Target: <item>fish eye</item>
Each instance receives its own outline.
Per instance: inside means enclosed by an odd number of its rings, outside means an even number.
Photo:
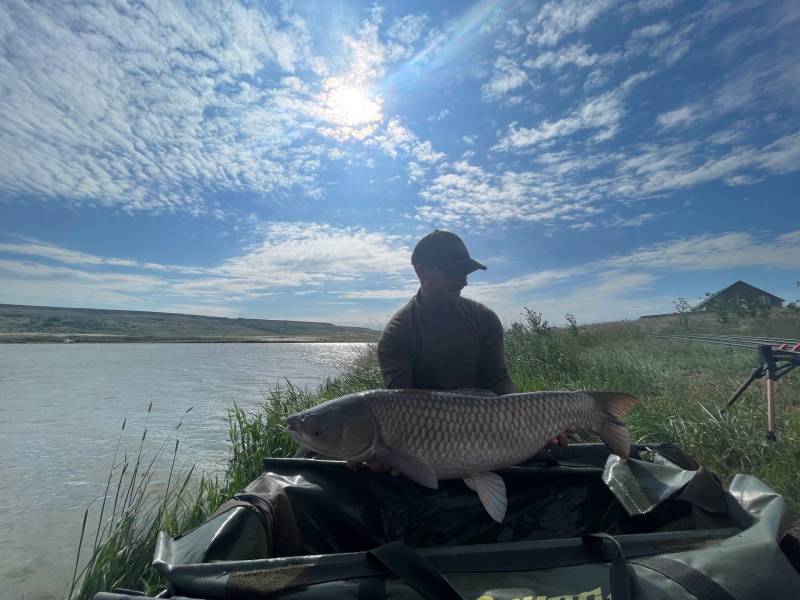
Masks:
[[[323,432],[322,431],[321,429],[315,429],[313,432],[313,436],[316,437],[321,437]]]

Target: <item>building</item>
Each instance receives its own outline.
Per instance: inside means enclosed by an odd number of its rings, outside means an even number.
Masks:
[[[701,312],[713,310],[714,306],[723,303],[729,306],[733,304],[739,304],[745,302],[751,303],[755,305],[768,306],[774,308],[781,307],[784,301],[783,299],[753,286],[742,281],[738,281],[725,288],[709,295],[703,300],[691,309],[694,312]]]

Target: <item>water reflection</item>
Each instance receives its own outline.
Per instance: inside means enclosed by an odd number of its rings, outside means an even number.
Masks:
[[[288,380],[297,386],[313,388],[348,365],[364,344],[0,344],[0,471],[4,480],[0,490],[0,584],[9,598],[59,597],[69,583],[83,512],[90,501],[100,504],[123,420],[127,418],[121,451],[135,458],[147,420],[147,435],[143,446],[151,455],[168,439],[181,419],[179,452],[176,470],[187,470],[193,464],[206,471],[221,468],[227,455],[226,409],[234,403],[250,411],[263,402],[266,389]],[[167,473],[156,473],[154,481],[166,480]],[[169,460],[164,460],[162,469],[169,470]],[[171,457],[173,441],[166,452]]]

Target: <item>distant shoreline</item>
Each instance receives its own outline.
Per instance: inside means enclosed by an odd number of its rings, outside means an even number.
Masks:
[[[28,333],[18,334],[0,333],[0,344],[86,344],[109,343],[200,343],[204,344],[215,343],[251,343],[255,344],[268,343],[368,343],[377,341],[376,337],[362,338],[268,338],[263,339],[243,338],[137,338],[122,336],[110,336],[94,334],[89,334],[84,337],[80,334],[73,334],[66,336],[61,336],[49,334],[32,334]]]
[[[135,311],[0,304],[0,343],[183,343],[352,343],[377,341],[380,331],[363,327],[339,326],[332,323],[275,319],[231,318],[184,314]]]

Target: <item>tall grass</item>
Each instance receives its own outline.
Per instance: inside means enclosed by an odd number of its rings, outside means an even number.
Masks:
[[[182,533],[205,522],[221,504],[260,475],[263,458],[293,456],[298,447],[286,434],[283,423],[287,415],[355,390],[380,388],[382,384],[373,348],[355,357],[348,370],[336,379],[329,379],[315,391],[299,388],[288,382],[271,387],[264,392],[264,401],[258,409],[250,413],[235,405],[229,408],[227,416],[230,447],[226,468],[220,476],[203,473],[193,477],[193,469],[171,484],[179,444],[175,440],[166,487],[155,485],[153,479],[155,467],[165,458],[165,451],[172,438],[167,438],[149,460],[144,454],[145,427],[137,456],[130,462],[127,456],[119,463],[115,459],[108,481],[117,481],[113,496],[107,488],[100,515],[109,512],[104,524],[101,516],[94,545],[83,569],[79,570],[80,549],[76,558],[76,573],[68,597],[75,600],[90,600],[96,592],[121,588],[141,590],[153,595],[165,587],[166,583],[150,565],[158,532],[163,529],[171,535]],[[83,546],[84,530],[79,547]]]
[[[759,476],[787,498],[794,511],[800,510],[800,478],[796,477],[800,459],[800,386],[797,375],[789,375],[778,383],[778,440],[773,443],[765,439],[766,420],[762,389],[756,381],[726,416],[720,409],[753,367],[755,352],[665,340],[652,334],[670,332],[676,325],[623,323],[585,328],[574,326],[561,331],[551,327],[536,313],[527,310],[506,334],[507,363],[518,390],[567,389],[595,389],[625,391],[637,395],[641,400],[625,420],[638,442],[673,441],[726,480],[739,471]],[[184,474],[172,485],[172,468],[165,489],[153,495],[151,481],[154,464],[163,457],[167,441],[148,463],[140,452],[135,461],[124,460],[114,468],[119,471],[113,508],[99,532],[86,568],[79,573],[72,598],[89,600],[95,592],[119,587],[139,589],[153,595],[165,585],[150,565],[159,528],[175,535],[203,523],[217,507],[259,475],[263,458],[292,456],[297,448],[282,427],[286,415],[340,395],[383,386],[373,348],[355,359],[342,376],[327,381],[316,390],[299,389],[288,382],[268,389],[258,410],[249,413],[235,405],[228,410],[230,450],[224,475],[218,476]],[[781,336],[800,337],[800,331],[783,328]],[[178,450],[177,442],[173,450],[172,465]],[[760,333],[740,328],[741,333]]]
[[[640,400],[625,421],[637,442],[660,441],[677,443],[689,454],[727,480],[737,473],[748,473],[760,477],[785,496],[796,514],[800,509],[800,479],[797,474],[800,461],[800,372],[789,374],[777,383],[777,442],[766,440],[766,407],[763,380],[754,382],[726,415],[724,404],[755,366],[756,351],[669,340],[653,335],[652,325],[636,322],[594,327],[557,330],[551,327],[535,312],[525,311],[523,320],[512,327],[506,336],[507,360],[512,376],[520,389],[590,389],[624,391],[638,396]],[[800,319],[784,322],[781,336],[800,338]],[[756,334],[760,320],[736,324],[743,334]],[[660,328],[658,333],[671,333],[670,328]]]

